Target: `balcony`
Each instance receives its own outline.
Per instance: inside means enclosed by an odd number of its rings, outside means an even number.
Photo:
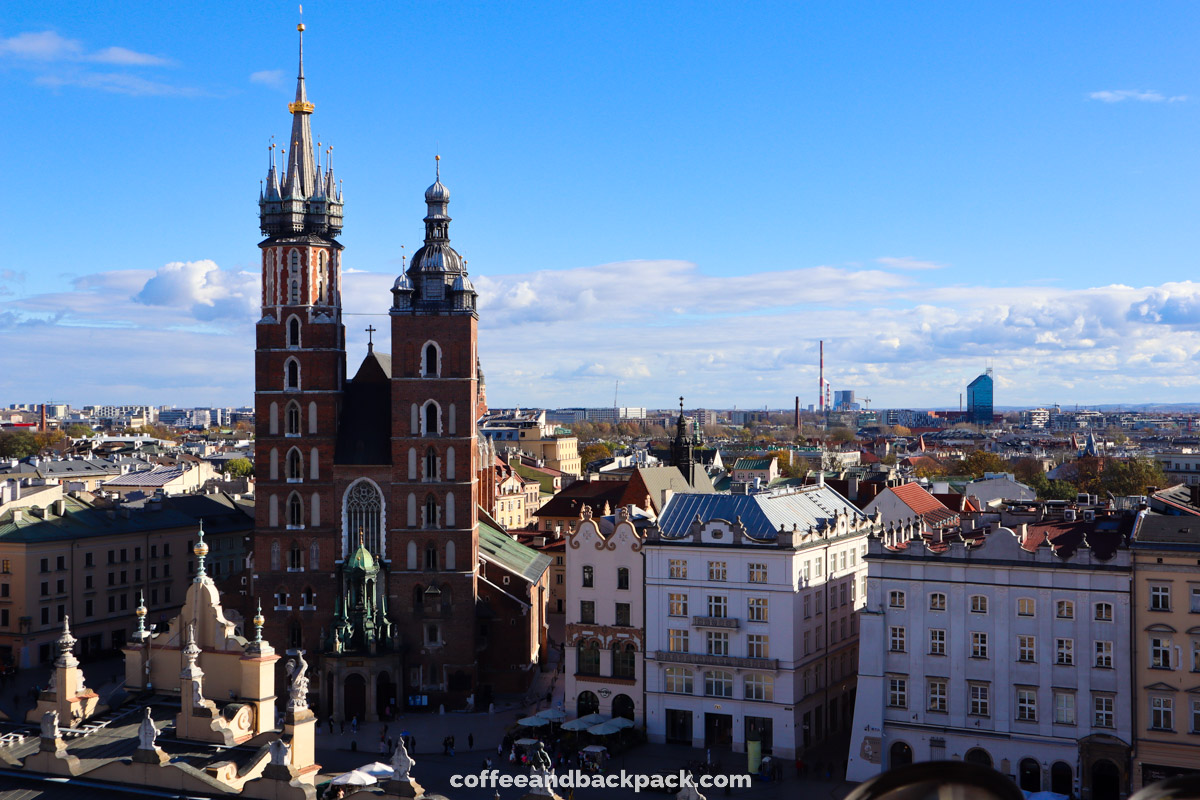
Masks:
[[[661,662],[709,666],[717,666],[740,669],[771,670],[778,670],[778,659],[770,658],[757,658],[711,655],[700,653],[687,653],[658,650],[655,654],[656,659]]]
[[[698,616],[692,616],[692,626],[699,627],[726,628],[738,629],[739,625],[739,618],[723,617]]]

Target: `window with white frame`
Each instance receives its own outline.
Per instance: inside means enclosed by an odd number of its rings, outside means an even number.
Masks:
[[[686,579],[688,575],[687,564],[686,560],[680,559],[669,559],[669,579]]]
[[[708,613],[708,617],[719,618],[726,618],[728,610],[728,602],[726,596],[720,596],[710,595],[707,597]]]
[[[1102,728],[1111,728],[1115,727],[1114,707],[1114,698],[1111,696],[1093,696],[1094,726]]]
[[[1113,668],[1113,641],[1106,641],[1098,640],[1094,642],[1094,666],[1100,668]]]
[[[1035,616],[1036,612],[1036,602],[1034,598],[1018,598],[1017,612],[1018,616],[1029,617]]]
[[[668,643],[670,652],[688,652],[689,640],[689,632],[685,629],[668,629]]]
[[[1191,702],[1191,722],[1189,732],[1194,734],[1196,733],[1200,733],[1200,699],[1193,699]]]
[[[988,636],[986,632],[978,632],[971,632],[971,657],[983,659],[988,658]]]
[[[932,655],[946,655],[946,629],[929,629],[929,653]]]
[[[1036,637],[1029,635],[1018,635],[1018,662],[1024,662],[1031,663],[1036,661]]]
[[[947,608],[947,598],[946,593],[936,592],[929,595],[929,610],[934,611],[945,611]]]
[[[769,636],[764,634],[751,634],[747,636],[747,655],[751,658],[769,658]]]
[[[894,590],[889,592],[889,607],[894,608],[901,609],[905,608],[905,593],[902,591],[896,591]]]
[[[763,583],[767,582],[767,565],[763,563],[750,563],[748,566],[748,578],[750,583]]]
[[[664,673],[664,688],[667,693],[684,694],[693,694],[693,674],[691,670],[679,667],[666,667]]]
[[[744,695],[746,700],[773,701],[773,676],[760,673],[750,673],[745,676],[744,685]]]
[[[1170,597],[1170,586],[1165,584],[1156,584],[1150,586],[1150,610],[1157,611],[1170,611],[1171,606]]]
[[[1189,609],[1190,613],[1200,613],[1200,586],[1190,586],[1190,604]]]
[[[706,634],[706,651],[708,655],[725,656],[729,656],[729,636],[728,632],[720,631],[708,631]]]
[[[934,712],[945,712],[948,710],[947,689],[947,681],[940,679],[935,680],[930,680],[928,684],[928,710]]]
[[[1056,659],[1055,663],[1058,665],[1074,665],[1074,644],[1073,639],[1067,638],[1056,638]]]
[[[976,716],[981,716],[985,717],[990,716],[990,685],[983,683],[973,683],[969,685],[969,714]]]
[[[1056,617],[1059,619],[1074,619],[1074,603],[1069,600],[1060,600],[1056,602]]]
[[[726,671],[709,671],[705,673],[705,695],[713,697],[727,698],[732,697],[733,689],[733,678],[732,674]]]
[[[986,614],[988,611],[988,598],[984,595],[973,595],[970,599],[970,611],[973,613]]]
[[[751,621],[764,622],[768,621],[768,598],[762,597],[750,597],[748,600],[748,619]]]
[[[1170,640],[1162,637],[1151,637],[1150,642],[1150,667],[1158,669],[1171,669],[1170,650]]]
[[[708,579],[711,581],[725,581],[727,572],[726,566],[726,562],[722,561],[710,561],[708,564]]]
[[[1100,621],[1109,622],[1113,621],[1113,604],[1105,602],[1095,603],[1094,610],[1094,617],[1096,621]]]
[[[1173,731],[1174,727],[1173,720],[1174,701],[1172,697],[1158,696],[1150,697],[1150,729],[1165,731]]]
[[[1037,697],[1036,690],[1032,689],[1018,689],[1016,693],[1016,720],[1021,721],[1036,722],[1037,718]]]
[[[887,706],[895,708],[907,708],[907,679],[903,678],[894,677],[889,679],[888,701]]]
[[[1055,715],[1055,723],[1074,725],[1076,722],[1076,713],[1075,696],[1074,692],[1054,691]]]
[[[675,616],[686,617],[688,614],[688,598],[687,594],[681,593],[668,593],[668,612],[669,616]]]
[[[805,594],[803,598],[803,615],[805,619],[811,618],[811,595]]]
[[[890,644],[889,649],[892,652],[906,652],[906,629],[902,626],[890,626],[889,639]]]

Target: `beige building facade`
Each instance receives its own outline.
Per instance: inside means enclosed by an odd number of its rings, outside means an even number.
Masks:
[[[1133,639],[1135,748],[1132,781],[1133,792],[1164,778],[1200,771],[1200,519],[1193,516],[1142,515],[1138,523],[1131,548],[1134,555]]]

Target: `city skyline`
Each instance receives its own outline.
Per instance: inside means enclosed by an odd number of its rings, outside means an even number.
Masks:
[[[995,365],[997,407],[1189,401],[1198,383],[1200,285],[1186,280],[1200,247],[1195,231],[1194,76],[1186,44],[1197,12],[1181,4],[1152,17],[1109,5],[1082,27],[1083,6],[1040,11],[1034,36],[1010,13],[960,10],[934,18],[902,11],[760,9],[780,24],[766,33],[746,14],[711,9],[691,15],[628,6],[609,18],[589,8],[507,18],[483,6],[393,11],[309,7],[306,53],[315,132],[327,134],[347,196],[345,300],[351,369],[365,353],[364,327],[385,317],[403,241],[410,253],[419,242],[421,198],[441,149],[456,238],[480,293],[481,357],[495,405],[607,406],[620,379],[622,403],[668,408],[681,392],[694,407],[782,407],[815,402],[818,338],[826,342],[826,374],[835,389],[853,389],[877,407],[953,407],[972,377]],[[271,135],[282,136],[294,64],[293,9],[168,9],[148,20],[116,15],[84,20],[68,6],[15,4],[0,17],[0,78],[13,101],[15,150],[4,214],[22,233],[0,275],[0,329],[13,345],[0,355],[0,372],[22,377],[10,401],[242,405],[251,394],[253,325],[259,316],[253,200]],[[449,36],[447,63],[419,76],[385,45],[387,25],[405,26],[413,41]],[[962,34],[987,18],[984,52],[963,52]],[[423,106],[445,108],[445,123],[414,131]],[[757,62],[721,61],[756,37]],[[1027,52],[1052,36],[1062,44],[1056,57]],[[675,35],[664,43],[655,25],[669,15]],[[78,396],[62,397],[64,373]]]

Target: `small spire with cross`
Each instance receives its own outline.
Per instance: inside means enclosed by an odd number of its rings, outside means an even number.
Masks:
[[[368,334],[369,338],[368,347],[368,351],[369,353],[373,352],[373,334],[377,329],[374,328],[373,323],[367,327],[369,328],[364,329]]]

